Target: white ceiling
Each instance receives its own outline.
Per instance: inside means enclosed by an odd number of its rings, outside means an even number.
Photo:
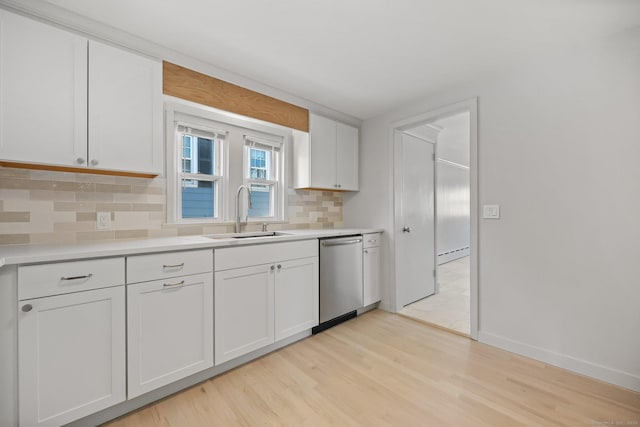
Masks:
[[[364,120],[444,88],[452,87],[477,76],[491,73],[532,56],[640,26],[640,0],[270,0],[108,0],[47,0],[48,2],[214,65]]]

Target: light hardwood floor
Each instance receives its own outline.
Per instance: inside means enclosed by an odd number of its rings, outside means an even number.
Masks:
[[[404,307],[399,313],[407,316],[469,336],[470,332],[470,257],[468,256],[438,266],[438,280],[440,284],[440,292]]]
[[[325,426],[576,426],[613,425],[638,426],[640,422],[640,394],[581,376],[440,330],[401,316],[375,310],[324,332],[291,345],[108,424],[112,427],[137,426]]]

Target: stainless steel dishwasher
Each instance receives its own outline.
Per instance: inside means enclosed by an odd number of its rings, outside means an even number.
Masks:
[[[362,254],[362,235],[355,236],[324,238],[319,240],[320,248],[320,325],[312,329],[314,333],[320,332],[343,321],[356,317],[358,308],[363,307]]]

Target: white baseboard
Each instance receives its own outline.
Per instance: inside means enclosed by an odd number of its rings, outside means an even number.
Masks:
[[[584,375],[625,388],[640,392],[640,376],[601,365],[570,356],[534,346],[482,331],[478,332],[478,341],[487,344],[530,358]]]
[[[467,248],[463,248],[443,254],[438,254],[437,258],[438,266],[455,260],[460,258],[465,257],[470,255],[470,247],[465,247]]]

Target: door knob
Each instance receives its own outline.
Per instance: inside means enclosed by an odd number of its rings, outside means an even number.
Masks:
[[[402,231],[408,233],[412,232],[411,231],[411,227],[410,227],[404,226],[406,227],[403,227]]]

